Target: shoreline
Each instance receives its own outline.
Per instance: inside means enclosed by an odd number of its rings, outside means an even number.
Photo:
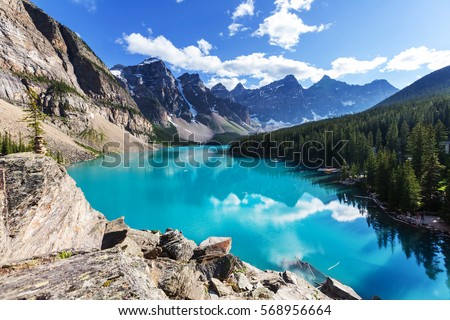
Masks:
[[[402,213],[396,213],[388,210],[387,204],[382,202],[378,199],[376,194],[357,184],[361,183],[361,179],[351,179],[347,178],[346,180],[340,180],[339,183],[344,186],[356,188],[361,191],[365,192],[367,196],[364,197],[360,196],[356,197],[368,200],[372,200],[379,209],[390,218],[393,220],[421,230],[425,230],[450,238],[450,224],[437,215],[430,214],[424,211],[419,211],[414,214],[401,212]]]
[[[419,211],[414,215],[410,213],[397,213],[389,211],[385,205],[385,204],[380,201],[376,198],[375,194],[368,193],[370,198],[377,206],[384,213],[393,220],[407,225],[418,229],[425,230],[450,238],[450,224],[442,220],[440,216],[434,215],[426,214],[426,212]]]

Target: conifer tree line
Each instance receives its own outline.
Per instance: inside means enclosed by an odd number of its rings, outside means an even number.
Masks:
[[[19,132],[19,140],[15,141],[12,137],[10,133],[6,132],[2,133],[0,131],[0,156],[3,156],[16,153],[27,152],[32,152],[34,147],[33,140],[29,142],[25,144],[21,134]],[[63,155],[60,151],[56,151],[48,150],[47,155],[53,158],[60,164],[66,164],[66,160]]]
[[[450,97],[446,96],[435,97],[429,99],[376,107],[362,113],[335,118],[284,129],[271,133],[270,139],[265,134],[257,134],[242,140],[237,153],[245,155],[255,152],[267,156],[266,150],[272,146],[270,157],[284,157],[295,162],[297,154],[302,152],[304,144],[309,141],[317,141],[329,147],[341,139],[349,141],[341,153],[346,162],[342,169],[343,176],[362,177],[366,187],[377,193],[380,200],[388,203],[391,209],[400,209],[404,211],[414,211],[420,209],[437,211],[450,209],[450,160],[441,143],[449,140],[450,112]],[[333,142],[327,141],[324,136],[326,131],[334,132]],[[236,143],[230,147],[235,152]],[[273,148],[274,140],[278,148]]]
[[[25,152],[30,151],[30,149],[28,145],[24,144],[23,140],[21,135],[19,135],[19,141],[17,142],[13,140],[11,136],[8,132],[4,132],[3,135],[0,131],[0,155],[6,155],[14,153]]]

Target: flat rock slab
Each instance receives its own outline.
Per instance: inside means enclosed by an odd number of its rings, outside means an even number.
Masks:
[[[67,259],[54,259],[50,263],[46,263],[45,259],[41,260],[35,259],[13,267],[0,269],[0,299],[10,299],[14,300],[25,299],[31,300],[38,299],[65,300],[78,299],[101,300],[144,299],[155,300],[168,299],[162,290],[158,289],[149,277],[150,271],[144,259],[129,255],[117,248],[108,250],[77,255]]]
[[[363,300],[351,287],[345,285],[334,279],[328,277],[324,283],[320,286],[320,291],[325,294],[329,297],[336,300]]]

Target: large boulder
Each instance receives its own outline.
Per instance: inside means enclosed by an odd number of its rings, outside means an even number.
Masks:
[[[195,250],[193,259],[197,259],[209,255],[227,254],[231,251],[232,239],[228,237],[210,237],[202,242]]]
[[[239,272],[235,274],[236,285],[239,290],[242,291],[249,291],[253,289],[253,286],[245,275],[246,274],[240,273]]]
[[[1,185],[0,190],[0,250],[0,265],[8,262],[21,260],[36,256],[41,256],[69,249],[77,251],[88,251],[101,248],[106,221],[102,214],[92,209],[82,193],[73,180],[66,172],[65,168],[59,165],[51,158],[30,153],[15,154],[0,158]]]
[[[144,256],[156,248],[159,242],[159,233],[153,233],[149,231],[142,231],[129,228],[125,223],[123,217],[120,218],[107,223],[105,232],[102,243],[102,248],[103,250],[115,247],[117,246],[127,253],[139,256]]]
[[[163,258],[159,258],[161,259],[148,261],[147,262],[150,267],[150,278],[157,284],[158,288],[162,289],[169,298],[179,300],[203,300],[208,298],[206,288],[203,283],[198,280],[199,275],[194,266],[193,263],[185,264],[187,263],[180,263],[171,259]]]
[[[334,279],[327,277],[326,281],[320,286],[320,291],[325,294],[332,299],[337,300],[363,300],[351,287],[345,285]]]
[[[108,221],[106,225],[104,236],[102,240],[102,245],[101,249],[103,250],[112,248],[119,244],[123,242],[127,236],[128,230],[129,232],[129,227],[125,224],[123,216],[120,218],[112,221]]]
[[[210,281],[212,289],[216,292],[219,297],[225,297],[233,294],[234,292],[232,288],[226,285],[221,281],[218,279],[212,278]]]
[[[197,260],[197,269],[202,275],[202,280],[210,280],[213,278],[223,281],[229,278],[235,268],[235,258],[232,254],[223,255],[214,257],[209,256],[201,260]]]
[[[186,239],[180,231],[176,230],[170,230],[161,236],[160,241],[160,247],[162,248],[163,252],[167,253],[169,257],[175,260],[179,261],[183,261],[187,262],[191,259],[194,253],[194,249],[198,246],[191,240]]]

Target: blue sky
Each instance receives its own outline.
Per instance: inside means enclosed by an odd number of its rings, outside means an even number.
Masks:
[[[294,74],[305,88],[326,74],[334,78],[354,84],[363,84],[378,79],[386,79],[400,89],[426,74],[450,64],[450,42],[447,34],[450,30],[450,1],[442,0],[233,0],[33,0],[46,12],[81,35],[103,61],[110,67],[119,63],[126,65],[136,64],[150,56],[157,56],[166,61],[176,75],[186,72],[200,73],[205,83],[210,86],[220,81],[230,88],[241,82],[247,87],[256,87],[280,79],[289,74]]]

